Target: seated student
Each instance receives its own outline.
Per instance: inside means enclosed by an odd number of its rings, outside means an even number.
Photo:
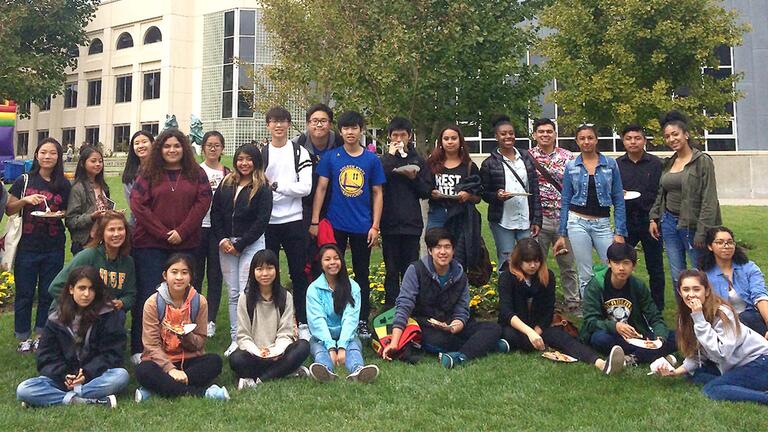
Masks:
[[[238,348],[229,357],[230,365],[238,378],[238,389],[251,388],[266,380],[283,377],[293,373],[298,376],[309,376],[309,371],[302,364],[309,354],[309,343],[305,340],[297,339],[297,332],[292,294],[282,287],[277,273],[278,259],[274,252],[267,249],[256,252],[250,264],[246,288],[239,298],[237,308],[237,340]]]
[[[678,376],[696,373],[696,381],[705,383],[702,392],[712,400],[747,401],[768,404],[768,342],[760,335],[740,323],[736,311],[724,300],[713,294],[713,290],[704,272],[697,270],[685,270],[679,276],[679,294],[682,301],[678,303],[678,323],[677,334],[679,349],[686,356],[682,366],[673,369],[665,365],[659,369],[658,373],[664,376]],[[706,361],[714,362],[718,370],[713,373],[698,371]]]
[[[739,320],[748,327],[768,339],[768,293],[766,289],[764,277],[760,269],[754,262],[749,260],[743,248],[735,243],[733,233],[729,228],[720,226],[709,229],[706,234],[707,251],[701,257],[700,268],[705,271],[712,286],[712,290],[723,299],[728,300],[739,315]]]
[[[357,283],[349,278],[340,250],[335,244],[326,244],[318,251],[323,274],[310,284],[307,290],[306,304],[308,324],[311,335],[310,349],[315,362],[310,367],[311,376],[321,382],[328,382],[339,378],[333,371],[335,366],[344,364],[349,373],[347,380],[368,383],[373,382],[379,374],[379,368],[374,365],[364,365],[361,342],[357,335],[359,311],[361,306],[360,289]]]
[[[129,379],[128,373],[123,367],[123,356],[127,338],[123,323],[123,316],[113,306],[105,286],[94,267],[85,266],[75,268],[69,273],[65,285],[58,298],[58,305],[50,315],[44,329],[36,356],[38,370],[41,376],[24,381],[17,387],[17,399],[22,401],[22,406],[44,406],[81,403],[100,404],[114,408],[117,403],[115,395],[127,386]]]
[[[422,332],[422,345],[426,350],[440,353],[441,364],[447,368],[452,368],[469,360],[484,356],[488,353],[497,349],[501,332],[499,325],[491,322],[478,322],[470,318],[469,301],[469,289],[467,277],[459,263],[453,259],[455,242],[453,235],[444,228],[434,228],[426,231],[425,240],[429,255],[411,264],[406,272],[396,304],[391,343],[382,352],[384,359],[390,359],[390,353],[397,347],[404,328],[410,316],[420,324]]]
[[[502,328],[502,342],[509,345],[500,350],[518,349],[524,351],[544,351],[547,346],[553,347],[610,375],[621,372],[624,367],[624,350],[616,344],[611,349],[607,361],[600,358],[596,352],[566,332],[562,326],[552,326],[555,301],[555,276],[548,268],[541,248],[535,239],[527,238],[517,242],[509,261],[509,271],[501,271],[498,286],[500,307],[499,322]]]
[[[135,393],[135,402],[142,402],[155,393],[165,397],[174,397],[186,395],[201,396],[211,399],[228,400],[229,396],[226,388],[211,383],[220,374],[222,367],[222,358],[215,354],[206,354],[204,350],[207,334],[207,300],[190,285],[193,278],[193,258],[185,254],[173,253],[166,262],[162,275],[164,281],[159,286],[156,293],[149,297],[144,305],[143,312],[142,342],[144,347],[140,363],[136,368],[136,378],[140,386]],[[197,324],[191,331],[184,327],[190,324]]]
[[[641,281],[632,275],[637,261],[637,254],[633,247],[625,243],[614,243],[607,249],[608,267],[598,266],[594,275],[586,287],[583,303],[583,320],[580,336],[583,342],[588,343],[598,351],[606,353],[615,345],[619,345],[627,355],[627,363],[648,363],[675,352],[674,332],[669,331],[653,301],[648,287]],[[658,349],[642,348],[631,344],[626,340],[634,338],[644,340],[660,340],[663,345]],[[671,363],[676,363],[674,357],[670,356]]]

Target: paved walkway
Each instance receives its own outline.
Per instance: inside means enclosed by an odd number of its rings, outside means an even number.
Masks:
[[[719,201],[721,205],[736,206],[768,206],[768,199],[760,199],[754,198],[756,199],[720,199]]]

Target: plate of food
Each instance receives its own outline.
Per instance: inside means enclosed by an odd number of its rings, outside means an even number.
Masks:
[[[61,211],[55,211],[57,212],[49,211],[43,211],[37,210],[39,211],[32,211],[30,214],[35,217],[46,218],[60,218],[64,217],[65,212]]]
[[[529,196],[532,194],[525,192],[506,192],[504,193],[508,196]]]
[[[641,195],[641,193],[637,191],[624,191],[624,197],[625,201],[628,200],[633,200],[639,198]]]
[[[180,324],[174,325],[166,323],[168,322],[163,322],[163,326],[168,330],[178,335],[185,335],[190,333],[196,329],[197,325],[196,323]]]
[[[661,340],[658,339],[652,340],[636,338],[630,338],[625,340],[630,344],[641,348],[650,349],[657,349],[661,348],[662,344]]]
[[[549,351],[542,353],[542,357],[553,361],[570,363],[579,361],[577,359],[571,356],[562,353],[558,351]]]
[[[420,166],[413,164],[409,164],[394,169],[393,171],[400,173],[400,172],[413,171],[417,172],[417,174],[420,170]]]

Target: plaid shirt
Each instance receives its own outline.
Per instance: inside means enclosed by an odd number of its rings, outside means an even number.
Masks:
[[[559,147],[555,147],[553,152],[549,154],[544,153],[537,145],[529,150],[530,155],[555,179],[562,185],[566,163],[574,158],[574,154],[565,149]],[[542,213],[544,218],[559,220],[560,216],[561,202],[561,194],[543,175],[538,175],[541,200]]]

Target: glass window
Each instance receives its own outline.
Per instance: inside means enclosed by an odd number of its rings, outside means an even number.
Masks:
[[[240,10],[240,24],[239,28],[240,32],[240,35],[255,35],[255,11],[251,10]]]
[[[736,144],[735,139],[707,139],[707,151],[736,151]]]
[[[716,48],[715,52],[717,57],[718,57],[720,66],[732,66],[731,50],[729,46],[725,45],[721,45]]]
[[[86,130],[86,138],[85,140],[86,144],[91,145],[97,145],[99,142],[99,129],[98,125],[93,127],[87,127]]]
[[[254,86],[253,75],[253,65],[244,64],[239,66],[239,89],[243,90],[253,90]]]
[[[18,105],[18,110],[20,113],[24,113],[29,114],[31,111],[31,102],[29,101],[25,101],[27,102],[23,102]]]
[[[233,65],[225,65],[223,68],[223,91],[231,91],[233,87]]]
[[[224,37],[234,36],[234,11],[230,11],[225,13],[224,17],[225,21],[224,26]]]
[[[253,91],[242,91],[242,90],[238,92],[238,117],[253,117],[253,112],[251,106],[253,99]]]
[[[132,100],[132,75],[127,75],[125,76],[121,76],[116,78],[116,103],[129,102]]]
[[[127,32],[125,32],[120,34],[117,40],[116,49],[119,50],[128,48],[133,47],[133,43],[132,36]]]
[[[162,35],[158,27],[152,26],[146,31],[143,42],[145,45],[163,41],[162,40]]]
[[[224,54],[223,63],[232,63],[234,56],[234,38],[225,38],[224,43]]]
[[[159,70],[154,72],[149,72],[144,74],[144,100],[152,99],[156,99],[160,98],[160,74]]]
[[[255,58],[255,37],[241,37],[240,39],[239,52],[239,56],[238,56],[241,61],[253,63]]]
[[[39,105],[39,111],[43,112],[44,111],[49,111],[51,107],[51,97],[50,95],[42,101]]]
[[[101,40],[97,38],[94,38],[89,46],[88,55],[98,54],[103,52],[103,44]]]
[[[65,84],[64,99],[64,108],[73,108],[77,107],[78,87],[77,82],[69,83]]]
[[[232,104],[233,91],[227,91],[222,93],[222,118],[232,118],[233,109]]]
[[[27,155],[28,151],[29,143],[29,132],[19,132],[17,135],[17,140],[16,155]]]
[[[88,81],[88,95],[87,106],[93,106],[100,105],[101,99],[101,83],[102,85],[101,79],[97,79],[99,80],[94,80]]]
[[[153,136],[157,136],[159,132],[159,122],[147,122],[141,124],[141,130],[150,132]]]
[[[113,150],[117,152],[127,152],[128,148],[128,144],[130,140],[130,125],[115,125],[114,130]]]
[[[49,131],[47,130],[41,130],[39,131],[38,132],[38,143],[45,139],[49,137]]]
[[[64,146],[75,143],[75,129],[73,128],[64,128],[66,129],[62,129],[62,139],[61,143],[63,147]]]

